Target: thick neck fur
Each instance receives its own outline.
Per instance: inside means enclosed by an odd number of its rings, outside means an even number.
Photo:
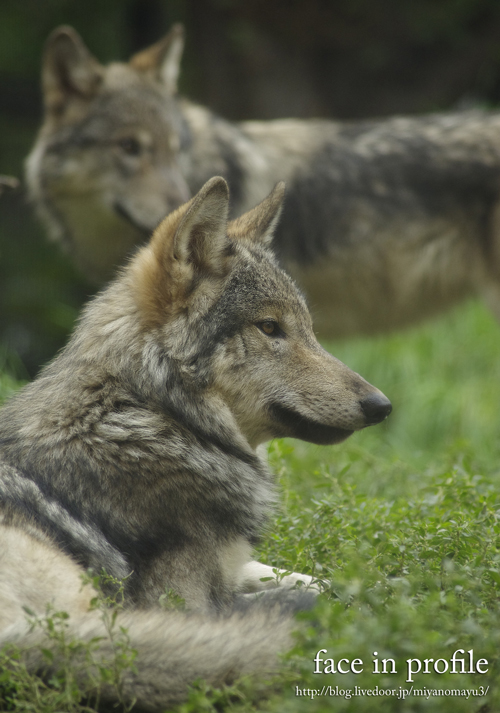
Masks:
[[[222,400],[204,389],[185,369],[161,350],[151,332],[143,332],[127,283],[123,281],[116,283],[88,306],[71,341],[58,357],[2,410],[0,418],[0,459],[21,474],[14,487],[7,478],[0,485],[0,495],[11,505],[19,495],[19,483],[27,483],[21,496],[42,528],[87,566],[115,571],[121,576],[134,570],[128,586],[139,601],[151,583],[147,576],[165,546],[172,547],[210,531],[210,519],[217,518],[224,537],[254,541],[263,526],[273,498],[270,473],[243,436]],[[63,510],[81,525],[82,541],[66,538]],[[117,551],[113,560],[104,546],[90,549],[90,530]],[[175,503],[181,499],[191,514],[190,518],[177,519]],[[33,483],[45,494],[43,500],[36,495]],[[45,506],[47,500],[59,503],[49,511]]]

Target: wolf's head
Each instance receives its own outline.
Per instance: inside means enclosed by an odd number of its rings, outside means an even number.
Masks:
[[[290,436],[321,444],[338,443],[357,430],[381,421],[390,413],[391,405],[386,396],[324,350],[314,336],[311,319],[302,296],[289,276],[279,268],[268,248],[280,213],[285,184],[279,184],[259,206],[228,224],[228,186],[222,178],[212,178],[196,196],[165,219],[156,230],[149,244],[142,248],[115,282],[97,299],[85,316],[81,332],[88,340],[80,340],[80,354],[90,355],[94,364],[103,358],[117,376],[126,371],[136,393],[201,430],[238,433],[253,447],[269,438]]]
[[[128,63],[112,63],[104,67],[91,54],[77,33],[71,27],[60,27],[53,32],[46,43],[42,66],[42,83],[45,111],[45,118],[40,134],[27,162],[27,179],[31,195],[52,236],[64,244],[84,273],[99,282],[109,277],[115,265],[120,263],[133,246],[143,241],[166,215],[191,197],[182,170],[191,136],[176,97],[178,72],[183,45],[182,26],[174,26],[170,33],[159,43],[133,56]]]

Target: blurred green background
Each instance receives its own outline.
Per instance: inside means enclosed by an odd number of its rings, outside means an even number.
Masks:
[[[176,20],[184,23],[188,32],[181,85],[182,92],[231,119],[289,116],[319,116],[347,118],[498,104],[500,97],[500,2],[494,0],[181,0],[2,0],[0,7],[0,173],[22,177],[23,165],[41,121],[41,98],[39,88],[40,57],[44,40],[56,25],[72,24],[101,62],[126,58],[133,52],[157,40]],[[0,358],[8,370],[21,377],[33,376],[64,342],[82,303],[94,289],[77,275],[59,250],[48,243],[22,190],[5,193],[0,200]]]

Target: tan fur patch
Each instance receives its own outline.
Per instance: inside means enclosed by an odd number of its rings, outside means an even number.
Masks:
[[[183,265],[177,260],[174,249],[174,238],[179,225],[191,204],[189,201],[165,218],[155,231],[149,244],[141,249],[130,265],[131,284],[135,292],[137,303],[147,327],[156,326],[164,322],[167,316],[173,316],[176,310],[182,307],[183,286],[185,286],[192,272],[187,265]]]
[[[131,286],[135,292],[137,303],[142,312],[147,325],[158,325],[164,322],[167,315],[171,316],[186,307],[186,298],[190,293],[197,277],[223,277],[227,268],[227,259],[224,254],[228,241],[226,233],[229,195],[226,182],[220,176],[209,180],[196,196],[164,219],[154,233],[149,245],[142,249],[130,266]]]

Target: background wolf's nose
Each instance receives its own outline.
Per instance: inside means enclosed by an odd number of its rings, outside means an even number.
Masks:
[[[392,403],[381,393],[375,393],[368,396],[360,402],[361,407],[366,419],[366,425],[374,425],[384,420],[392,411]]]

